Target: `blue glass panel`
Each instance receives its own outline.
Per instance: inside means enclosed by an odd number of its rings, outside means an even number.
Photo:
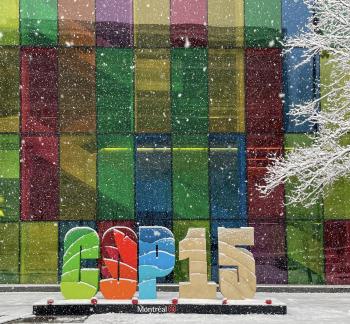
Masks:
[[[318,77],[319,73],[319,59],[317,57],[310,61],[297,67],[297,65],[303,61],[302,54],[303,56],[304,49],[293,49],[291,53],[286,54],[284,58],[283,69],[284,91],[285,96],[284,101],[284,127],[286,132],[291,133],[302,133],[314,131],[315,125],[308,123],[297,124],[293,117],[288,115],[295,105],[298,105],[312,100],[318,96],[318,89],[315,81]]]
[[[301,29],[305,29],[307,23],[310,16],[310,12],[307,7],[303,0],[282,0],[282,27],[283,35],[288,37],[297,35],[300,33]]]
[[[60,221],[59,224],[59,251],[58,270],[58,274],[59,282],[60,282],[62,263],[64,251],[64,239],[67,232],[71,229],[76,227],[80,227],[84,226],[89,227],[95,230],[97,230],[96,222],[92,221]],[[81,261],[82,263],[82,267],[85,268],[93,268],[97,266],[96,260],[92,260],[86,259]]]
[[[136,137],[136,207],[137,213],[142,215],[149,214],[157,215],[158,214],[163,215],[171,212],[171,143],[170,136],[166,135],[140,135]]]
[[[211,229],[210,227],[211,235],[211,240],[210,238],[211,244],[211,276],[212,280],[218,282],[218,232],[218,227],[233,228],[247,227],[247,220],[213,220],[211,223]]]
[[[211,134],[209,138],[210,149],[209,154],[210,197],[211,215],[211,219],[246,219],[246,180],[245,141],[244,136],[236,135],[225,135]]]

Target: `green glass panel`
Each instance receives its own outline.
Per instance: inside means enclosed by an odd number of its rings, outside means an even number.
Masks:
[[[0,3],[0,45],[14,45],[19,44],[19,0],[1,0]]]
[[[208,143],[207,136],[182,136],[178,135],[173,137],[173,201],[174,219],[209,219],[208,171]]]
[[[246,47],[280,47],[279,41],[281,38],[281,0],[245,0],[245,37]]]
[[[331,188],[326,191],[326,195],[324,198],[324,216],[325,220],[342,219],[350,219],[350,201],[349,197],[350,189],[350,176],[345,176],[335,181]],[[340,145],[349,146],[350,144],[350,135],[346,135],[341,139]]]
[[[309,207],[305,207],[305,204],[301,203],[293,205],[288,204],[288,195],[290,195],[294,185],[296,184],[297,180],[293,179],[290,183],[286,183],[285,187],[286,197],[286,216],[288,220],[298,220],[302,219],[315,220],[322,220],[323,216],[323,208],[321,200],[317,203]],[[310,136],[302,134],[286,134],[284,138],[284,145],[285,153],[291,152],[295,147],[306,147],[312,144],[312,139]]]
[[[323,246],[323,225],[320,223],[315,223],[303,221],[289,223],[287,226],[287,240],[288,262],[288,284],[320,284],[324,283],[324,269]]]
[[[102,220],[134,219],[134,145],[132,136],[102,135],[98,137],[98,212],[97,219]]]
[[[173,233],[175,237],[176,256],[176,260],[174,270],[174,281],[177,282],[189,281],[189,274],[188,276],[189,269],[189,264],[188,259],[179,261],[179,252],[178,248],[179,246],[179,242],[186,237],[189,228],[205,228],[206,232],[206,248],[207,254],[208,276],[208,281],[211,277],[211,270],[210,235],[210,226],[209,221],[174,221],[173,226]]]
[[[19,216],[19,139],[18,135],[0,135],[0,222],[18,220]]]
[[[2,284],[19,283],[19,227],[18,223],[0,223],[0,236],[1,240],[0,249],[0,283]]]
[[[0,119],[0,132],[12,132],[17,133],[19,130],[19,48],[0,48]]]
[[[52,284],[57,282],[58,250],[58,224],[55,222],[42,222],[24,223],[21,224],[21,250],[20,283],[41,284]]]
[[[60,138],[60,220],[94,220],[96,212],[96,139],[94,135],[62,135]]]
[[[172,127],[173,131],[181,133],[207,133],[208,129],[208,94],[207,49],[203,48],[178,48],[172,50],[172,64],[171,68],[172,72]]]
[[[135,51],[135,118],[135,128],[136,132],[161,133],[170,132],[171,124],[170,101],[170,52],[166,49],[144,49]]]
[[[133,86],[134,71],[133,54],[133,49],[98,48],[96,55],[96,85],[98,124],[97,127],[99,133],[110,133],[133,132],[133,107],[134,103]]]
[[[57,45],[57,0],[21,0],[20,16],[21,22],[20,28],[21,30],[21,43],[24,45]]]

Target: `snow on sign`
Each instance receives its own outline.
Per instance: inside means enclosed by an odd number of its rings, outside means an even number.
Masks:
[[[175,261],[175,241],[174,236],[170,230],[164,227],[156,226],[139,226],[139,238],[138,242],[136,233],[127,227],[115,226],[106,231],[102,238],[101,247],[99,237],[96,231],[88,227],[76,227],[67,232],[64,242],[64,251],[61,282],[61,292],[65,299],[90,299],[96,295],[99,287],[104,298],[110,300],[131,300],[136,292],[138,277],[139,300],[157,300],[156,279],[168,275],[174,269]],[[254,297],[256,290],[255,261],[251,252],[240,246],[249,246],[254,245],[254,229],[250,227],[236,229],[219,227],[218,232],[219,278],[220,290],[225,299],[236,300],[250,299]],[[179,244],[179,260],[189,259],[189,282],[179,282],[179,297],[183,299],[216,299],[216,283],[207,281],[207,258],[205,228],[189,228],[186,237]],[[101,268],[81,268],[81,262],[85,259],[101,260]],[[102,278],[99,283],[100,273]]]

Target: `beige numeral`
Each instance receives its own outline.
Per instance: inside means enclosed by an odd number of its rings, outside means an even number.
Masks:
[[[179,282],[179,297],[182,298],[211,299],[216,299],[216,283],[207,281],[207,266],[206,243],[205,228],[189,228],[186,237],[181,241],[179,243],[179,260],[189,259],[189,274],[190,282]]]
[[[235,247],[238,245],[254,245],[254,228],[251,227],[235,229],[230,229],[219,227],[218,230],[218,242],[219,266],[231,266],[236,268],[228,269],[219,269],[220,287],[221,292],[225,298],[238,300],[242,299],[253,298],[256,292],[256,285],[255,262],[252,253],[245,249],[240,247]]]

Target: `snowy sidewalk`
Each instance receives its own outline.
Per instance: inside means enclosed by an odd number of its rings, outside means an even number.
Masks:
[[[32,308],[32,304],[41,300],[45,300],[49,297],[56,299],[61,299],[60,293],[34,292],[27,292],[17,293],[8,292],[6,293],[0,293],[0,323],[106,323],[159,324],[163,323],[180,324],[211,324],[234,323],[245,324],[268,323],[274,324],[278,323],[285,324],[295,323],[320,324],[324,323],[331,324],[343,324],[350,323],[350,293],[257,293],[257,298],[274,298],[287,304],[288,308],[288,314],[283,316],[253,315],[235,315],[231,316],[225,315],[205,315],[163,314],[142,315],[140,314],[112,314],[85,316],[69,318],[58,318],[54,320],[35,318],[31,316]],[[175,293],[158,293],[161,296],[168,298]],[[27,318],[21,321],[20,318]]]

